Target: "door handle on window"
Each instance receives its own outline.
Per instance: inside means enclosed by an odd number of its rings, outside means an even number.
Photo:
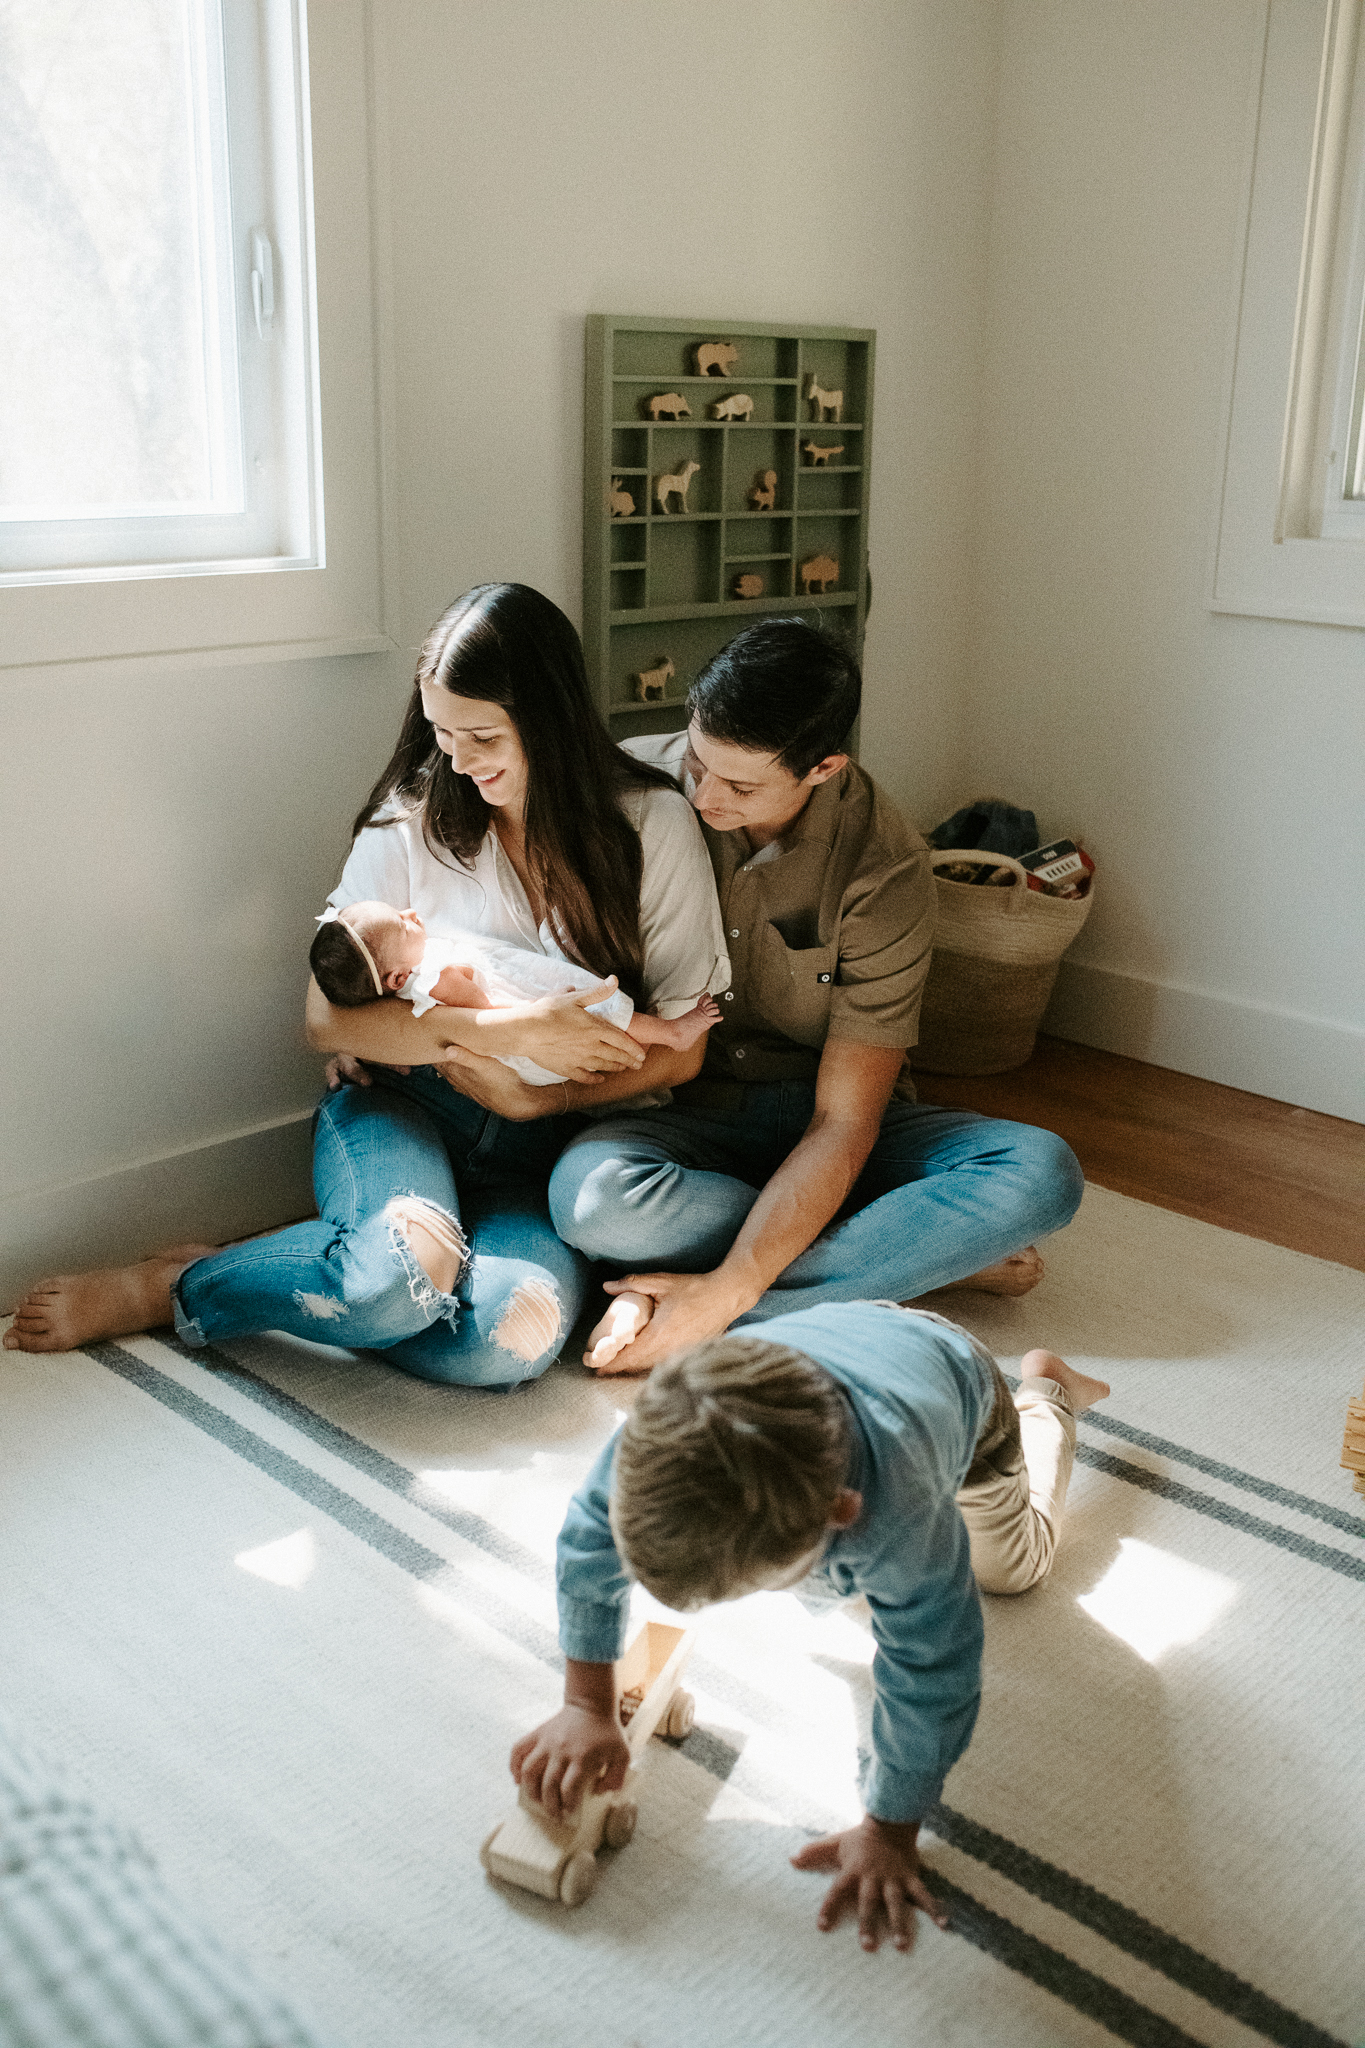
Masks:
[[[253,309],[258,336],[263,338],[265,326],[272,322],[275,308],[273,245],[264,230],[258,228],[251,232],[251,284]]]

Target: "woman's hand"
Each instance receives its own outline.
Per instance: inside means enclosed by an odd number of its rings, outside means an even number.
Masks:
[[[588,1005],[606,1000],[618,987],[615,976],[591,989],[541,998],[533,1003],[472,1013],[480,1040],[491,1053],[522,1055],[571,1081],[590,1082],[600,1074],[638,1069],[645,1059],[645,1048],[603,1018],[586,1014]]]
[[[850,1907],[857,1911],[859,1939],[864,1950],[875,1951],[888,1930],[896,1949],[908,1950],[913,1938],[915,1907],[922,1909],[941,1929],[948,1926],[948,1913],[925,1885],[918,1860],[917,1841],[919,1823],[888,1823],[867,1815],[859,1826],[812,1843],[790,1859],[796,1869],[838,1872],[837,1879],[825,1896],[817,1918],[821,1931],[832,1929]]]
[[[440,1063],[436,1070],[449,1085],[484,1108],[512,1121],[528,1121],[563,1112],[566,1101],[566,1089],[559,1085],[535,1086],[528,1083],[498,1059],[470,1053],[460,1048],[452,1048],[449,1057]]]

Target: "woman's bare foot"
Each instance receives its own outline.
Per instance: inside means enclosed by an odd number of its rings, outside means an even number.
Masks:
[[[1073,1412],[1079,1415],[1100,1400],[1108,1396],[1111,1390],[1109,1384],[1082,1374],[1055,1354],[1043,1349],[1033,1349],[1023,1357],[1020,1368],[1021,1378],[1041,1378],[1050,1380],[1063,1387],[1070,1399]]]
[[[975,1274],[950,1284],[939,1291],[979,1291],[1002,1296],[1020,1296],[1032,1290],[1043,1277],[1045,1269],[1043,1260],[1035,1248],[1030,1246],[997,1262]]]
[[[597,1372],[609,1368],[620,1352],[632,1342],[651,1317],[654,1305],[651,1297],[631,1290],[627,1290],[613,1297],[607,1312],[590,1333],[584,1357],[584,1364]]]
[[[173,1321],[169,1289],[187,1266],[216,1247],[182,1245],[132,1265],[46,1279],[37,1283],[18,1305],[10,1328],[3,1334],[3,1348],[33,1352],[69,1352],[93,1341],[157,1328]]]

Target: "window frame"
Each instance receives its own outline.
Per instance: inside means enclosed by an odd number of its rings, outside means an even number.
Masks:
[[[305,0],[256,0],[262,37],[278,52],[284,37],[295,52],[292,108],[271,92],[268,149],[300,196],[296,219],[283,224],[279,235],[298,233],[294,285],[307,299],[311,386],[307,396],[309,456],[302,484],[311,499],[312,544],[302,555],[99,568],[0,586],[0,669],[111,662],[229,662],[387,651],[394,645],[384,628],[378,386],[372,246],[372,95],[365,0],[330,0],[308,18]],[[234,259],[239,317],[251,228],[270,221],[241,219],[234,204]]]
[[[1326,457],[1335,446],[1342,378],[1353,373],[1360,312],[1350,301],[1365,228],[1361,204],[1365,135],[1359,85],[1352,111],[1349,75],[1360,24],[1361,0],[1266,0],[1257,22],[1258,51],[1220,477],[1207,603],[1215,612],[1355,627],[1365,626],[1365,521],[1352,505],[1330,505]]]

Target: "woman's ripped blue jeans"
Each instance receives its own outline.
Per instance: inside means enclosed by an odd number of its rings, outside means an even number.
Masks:
[[[587,1289],[587,1262],[555,1234],[547,1204],[548,1175],[564,1143],[585,1124],[575,1115],[512,1123],[478,1107],[427,1068],[405,1077],[378,1071],[370,1088],[347,1086],[322,1098],[314,1125],[314,1187],[319,1218],[215,1253],[188,1266],[173,1291],[177,1331],[192,1346],[272,1328],[346,1349],[375,1349],[407,1373],[435,1382],[502,1387],[539,1376],[557,1356],[582,1307]],[[454,1290],[439,1292],[408,1238],[413,1224],[426,1224],[431,1238],[455,1249]]]

